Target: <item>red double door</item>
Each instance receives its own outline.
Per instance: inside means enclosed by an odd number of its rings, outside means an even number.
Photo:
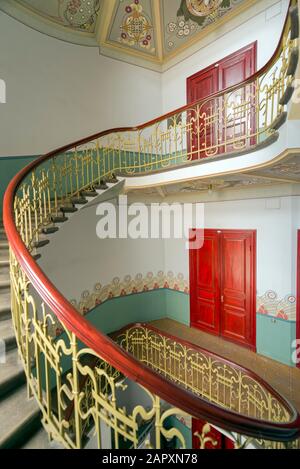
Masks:
[[[198,236],[203,238],[203,246],[199,249],[190,249],[190,278],[191,300],[191,326],[211,334],[219,336],[255,350],[256,346],[256,231],[218,230],[205,230],[204,234],[200,232]]]
[[[255,128],[255,112],[251,112],[250,118],[248,112],[243,108],[237,108],[235,112],[226,110],[222,114],[223,105],[222,98],[215,98],[205,102],[201,109],[198,125],[199,123],[200,134],[196,131],[197,127],[195,120],[195,116],[191,113],[190,118],[191,122],[195,122],[192,126],[192,132],[189,143],[193,159],[197,159],[232,150],[229,144],[226,148],[219,142],[229,141],[240,136],[246,135],[250,131],[249,127]],[[187,81],[187,105],[199,100],[204,100],[211,95],[243,82],[256,72],[256,68],[257,43],[255,42],[188,78]],[[244,103],[248,100],[251,93],[251,85],[240,89],[230,97],[231,102]]]

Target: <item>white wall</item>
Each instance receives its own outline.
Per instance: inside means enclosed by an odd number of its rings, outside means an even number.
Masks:
[[[285,197],[281,198],[246,200],[205,204],[205,229],[257,229],[257,295],[262,295],[269,290],[273,290],[282,298],[290,294],[296,295],[296,241],[297,231],[300,227],[300,197]],[[179,240],[165,241],[165,268],[184,273],[187,279],[189,275],[189,263],[184,241]]]
[[[83,292],[88,291],[92,292],[96,283],[101,283],[102,287],[109,285],[117,277],[123,283],[125,276],[130,275],[134,281],[137,274],[143,274],[144,279],[149,271],[156,276],[158,272],[164,270],[164,245],[160,240],[106,239],[98,239],[96,232],[96,227],[101,217],[96,215],[96,205],[83,209],[73,217],[71,216],[68,222],[62,225],[57,233],[50,238],[50,244],[41,250],[42,257],[39,264],[52,281],[69,300],[74,299],[79,301]]]
[[[189,258],[185,240],[104,240],[100,240],[96,235],[96,225],[100,218],[96,215],[95,206],[79,213],[62,226],[57,234],[51,238],[51,243],[42,250],[41,266],[49,277],[69,299],[79,299],[84,290],[92,291],[95,284],[99,282],[104,286],[110,283],[117,276],[122,282],[127,274],[134,277],[141,272],[145,277],[149,271],[156,275],[159,271],[172,272],[176,275],[183,273],[185,280],[189,279]],[[281,198],[245,200],[205,204],[204,225],[206,229],[250,229],[257,230],[257,293],[259,297],[271,289],[281,298],[296,294],[296,247],[297,229],[300,229],[300,197],[281,197]]]
[[[41,154],[75,140],[112,127],[137,125],[161,114],[161,74],[100,56],[98,49],[69,44],[44,35],[29,28],[0,12],[0,79],[5,80],[7,89],[7,103],[0,106],[0,156],[33,155]]]
[[[276,5],[255,16],[234,30],[223,35],[164,73],[162,79],[162,104],[164,113],[182,106],[186,105],[186,79],[192,75],[256,40],[258,41],[258,61],[257,65],[259,70],[269,60],[275,51],[282,31],[287,11],[289,0],[280,0]],[[271,2],[266,1],[266,6]]]

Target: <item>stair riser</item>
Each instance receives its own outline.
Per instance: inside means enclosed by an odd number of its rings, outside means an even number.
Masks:
[[[6,352],[8,352],[16,348],[17,347],[16,338],[13,336],[4,340],[5,344],[5,348]]]
[[[11,318],[11,311],[9,310],[5,311],[4,311],[0,313],[0,328],[1,326],[1,322],[5,321]]]
[[[24,422],[17,427],[11,434],[6,436],[5,438],[0,441],[0,449],[17,449],[21,447],[41,426],[41,416],[39,411],[34,414]]]
[[[22,371],[17,374],[11,378],[0,384],[0,399],[1,399],[16,389],[24,384],[25,384],[26,380],[25,373]]]

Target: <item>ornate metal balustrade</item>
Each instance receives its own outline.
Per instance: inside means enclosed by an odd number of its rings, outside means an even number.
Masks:
[[[269,385],[249,371],[212,353],[168,335],[149,325],[138,324],[125,328],[122,332],[114,334],[114,340],[125,350],[131,354],[138,360],[173,382],[210,402],[242,415],[267,422],[277,422],[288,423],[291,418],[291,410],[283,398],[271,389]],[[281,443],[273,443],[262,440],[244,438],[240,435],[236,435],[227,432],[228,437],[234,440],[237,447],[245,447],[251,444],[263,447],[277,448],[285,446]],[[290,447],[300,448],[300,440],[296,440]]]
[[[153,363],[140,361],[131,350],[122,348],[87,322],[59,292],[36,263],[34,256],[45,241],[41,236],[55,231],[57,223],[63,221],[65,212],[85,202],[84,197],[103,187],[114,174],[134,175],[186,164],[206,157],[249,150],[267,142],[285,118],[285,107],[293,92],[292,81],[298,61],[298,11],[294,8],[288,16],[279,46],[273,58],[261,72],[238,86],[135,129],[120,129],[101,133],[48,154],[21,171],[10,184],[4,199],[4,224],[10,246],[13,321],[20,354],[26,372],[29,394],[34,396],[41,409],[43,423],[50,436],[68,448],[83,448],[89,443],[100,448],[106,445],[104,435],[111,431],[113,447],[138,447],[145,433],[148,447],[161,448],[167,440],[174,440],[177,447],[185,447],[188,443],[173,421],[174,416],[189,415],[206,421],[229,432],[276,442],[281,446],[299,438],[300,418],[293,407],[271,390],[258,384],[231,364],[226,370],[223,362],[213,364],[204,356],[189,376],[185,376],[180,360],[176,359],[177,350],[169,349],[163,360],[153,357]],[[133,382],[138,389],[140,402],[131,408],[124,408],[124,396],[129,396],[128,390]],[[199,446],[205,447],[206,435],[204,430]],[[244,446],[243,440],[237,438],[237,445]]]

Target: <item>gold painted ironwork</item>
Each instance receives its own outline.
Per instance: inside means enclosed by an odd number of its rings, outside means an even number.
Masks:
[[[118,344],[137,359],[163,376],[195,394],[213,403],[244,416],[250,417],[267,422],[279,422],[286,423],[290,421],[290,415],[284,404],[267,389],[250,375],[236,365],[231,364],[221,358],[217,358],[204,351],[184,345],[177,341],[144,326],[135,326],[127,330],[116,339]]]
[[[111,133],[53,157],[34,169],[19,186],[14,199],[15,224],[26,247],[32,254],[36,254],[37,243],[42,239],[43,228],[53,227],[53,217],[62,216],[61,208],[73,204],[73,200],[80,198],[83,190],[91,190],[103,180],[116,173],[135,175],[183,165],[199,159],[224,153],[235,153],[262,142],[274,134],[274,124],[285,108],[280,102],[293,79],[288,72],[292,49],[298,45],[290,39],[290,23],[288,21],[280,51],[269,71],[258,79],[231,92],[201,102],[138,130]],[[140,430],[152,428],[155,436],[147,443],[149,447],[161,448],[164,440],[176,440],[177,447],[185,448],[188,444],[178,428],[166,424],[177,416],[187,417],[182,410],[173,408],[137,384],[141,403],[128,411],[120,402],[128,389],[129,381],[92,350],[83,348],[76,336],[61,323],[41,299],[11,250],[10,263],[13,320],[20,356],[23,362],[27,379],[29,396],[33,396],[39,404],[44,425],[51,439],[55,439],[67,448],[83,448],[88,440],[99,448],[103,447],[105,429],[112,431],[114,447],[126,446],[136,448],[141,444]],[[175,382],[210,400],[231,410],[271,421],[284,422],[290,420],[287,411],[274,397],[243,373],[183,349],[177,344],[166,344],[163,338],[152,338],[148,345],[150,349],[144,349],[145,337],[149,334],[145,330],[135,339],[131,338],[126,347],[142,361]],[[182,360],[187,360],[189,367],[182,367]],[[146,358],[151,348],[152,359]],[[164,353],[159,355],[163,343]]]

